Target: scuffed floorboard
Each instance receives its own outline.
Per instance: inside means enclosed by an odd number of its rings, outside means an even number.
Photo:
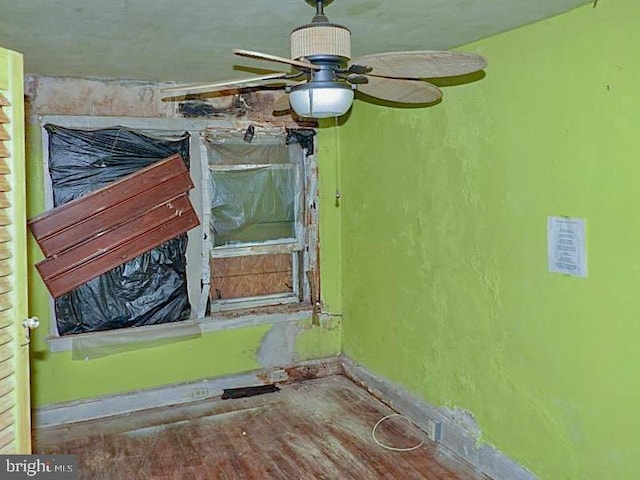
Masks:
[[[424,446],[411,452],[393,452],[379,447],[372,439],[371,430],[379,418],[394,412],[343,376],[333,376],[286,386],[279,392],[244,399],[211,401],[161,409],[101,420],[35,430],[34,452],[79,455],[80,479],[133,480],[137,479],[286,480],[369,480],[377,479],[480,480],[484,478],[427,439]],[[392,418],[378,428],[377,437],[384,443],[401,449],[418,444],[424,436],[420,431],[398,418]]]

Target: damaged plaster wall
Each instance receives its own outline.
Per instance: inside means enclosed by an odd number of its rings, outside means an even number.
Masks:
[[[638,93],[640,34],[637,27],[640,5],[636,0],[605,1],[461,48],[488,57],[485,79],[465,85],[446,87],[442,103],[426,109],[397,109],[357,102],[348,121],[340,127],[343,195],[344,354],[433,405],[462,409],[472,414],[482,433],[479,441],[494,446],[544,480],[637,479],[639,470],[640,385],[637,380],[640,297],[640,218],[635,211],[639,201],[640,97]],[[588,278],[577,278],[548,272],[546,217],[567,215],[587,219]]]
[[[223,96],[200,96],[190,99],[183,96],[172,97],[161,90],[175,84],[117,80],[84,79],[57,77],[44,77],[31,75],[26,77],[25,90],[30,115],[44,115],[48,114],[63,115],[114,116],[170,118],[198,117],[225,119],[234,119],[277,124],[296,125],[290,115],[273,116],[273,103],[284,93],[280,90],[270,90]]]
[[[40,317],[42,325],[32,336],[32,400],[36,408],[58,403],[241,373],[288,365],[294,362],[339,355],[341,351],[341,322],[334,291],[321,299],[336,315],[322,315],[318,326],[314,325],[310,314],[291,320],[274,316],[274,323],[252,325],[247,321],[245,327],[208,331],[198,338],[156,347],[130,351],[86,361],[73,361],[71,351],[52,353],[47,342],[50,324],[50,296],[33,266],[43,256],[34,240],[29,237],[29,271],[30,314]],[[25,85],[27,120],[28,217],[32,217],[44,211],[44,171],[40,115],[64,115],[165,118],[208,118],[220,120],[245,121],[275,125],[298,126],[289,115],[273,117],[272,106],[280,92],[255,92],[186,103],[166,101],[161,89],[167,85],[129,81],[28,76]],[[322,204],[332,202],[332,195],[323,203],[321,194],[320,215],[328,220],[328,227],[320,234],[327,244],[335,245],[340,236],[332,208],[323,210]],[[321,272],[321,281],[332,286],[341,273],[330,262]]]
[[[271,368],[283,365],[288,365],[294,361],[294,353],[296,337],[298,333],[298,329],[296,324],[288,323],[275,325],[271,328],[263,338],[258,353],[258,360],[265,368]]]
[[[274,325],[265,335],[258,350],[258,360],[262,367],[271,368],[288,365],[311,358],[324,358],[334,356],[337,352],[341,352],[341,316],[322,315],[319,320],[319,325],[314,327],[312,319],[294,323],[285,323]]]

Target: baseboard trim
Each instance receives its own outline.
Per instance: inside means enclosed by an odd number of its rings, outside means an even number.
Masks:
[[[441,423],[441,437],[439,441],[444,447],[469,463],[479,472],[495,480],[538,480],[534,474],[518,464],[497,449],[487,444],[479,444],[480,430],[472,416],[468,413],[461,410],[453,410],[432,406],[418,399],[405,389],[385,379],[374,374],[344,355],[341,359],[344,374],[393,409],[411,419],[418,427],[427,433],[429,420]]]
[[[123,394],[106,396],[56,404],[34,409],[32,421],[36,429],[133,413],[138,411],[197,402],[220,397],[224,389],[248,386],[255,386],[272,383],[290,383],[333,375],[342,374],[342,364],[337,356],[323,359],[301,362],[285,367],[258,370],[241,374],[215,378],[136,391]]]

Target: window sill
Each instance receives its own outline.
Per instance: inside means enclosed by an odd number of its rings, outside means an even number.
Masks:
[[[268,307],[217,313],[215,317],[164,324],[71,335],[62,337],[52,336],[47,338],[51,353],[70,351],[74,349],[74,342],[103,342],[110,342],[133,345],[137,343],[149,342],[149,338],[167,340],[174,339],[178,341],[181,337],[190,336],[196,331],[203,333],[253,327],[263,325],[296,322],[311,318],[314,309],[308,304],[298,304],[287,306]]]

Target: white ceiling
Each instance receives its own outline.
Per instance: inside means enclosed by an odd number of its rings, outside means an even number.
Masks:
[[[310,20],[315,10],[301,0],[0,0],[0,45],[24,53],[26,72],[42,75],[200,82],[247,76],[246,72],[234,71],[234,65],[278,69],[274,64],[233,57],[231,48],[251,49],[289,57],[288,35],[291,29]],[[337,0],[325,10],[331,21],[351,28],[353,56],[389,51],[436,49],[448,49],[554,15],[588,3],[593,0]]]

